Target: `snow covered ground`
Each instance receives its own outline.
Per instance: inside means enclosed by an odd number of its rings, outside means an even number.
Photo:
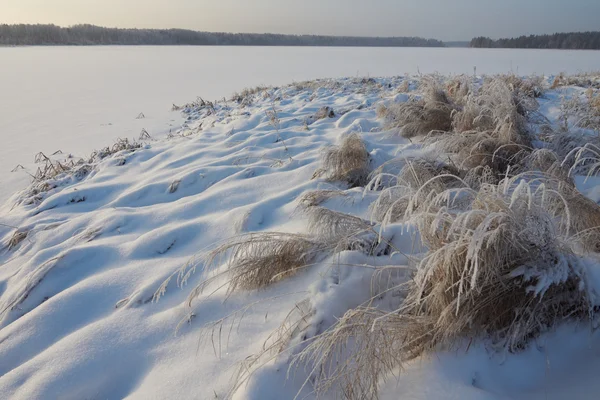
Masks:
[[[326,201],[327,208],[370,220],[369,206],[377,195],[314,177],[323,148],[355,132],[365,141],[373,169],[394,157],[412,154],[420,145],[387,132],[376,110],[379,105],[409,101],[409,95],[400,90],[409,79],[414,90],[415,79],[398,77],[377,79],[337,79],[265,89],[246,94],[239,104],[232,100],[211,104],[190,104],[183,107],[184,126],[173,129],[169,138],[144,140],[140,148],[123,149],[107,156],[94,158],[91,167],[77,165],[75,174],[59,174],[42,185],[13,194],[0,210],[0,237],[3,248],[0,257],[0,397],[10,399],[226,399],[239,363],[260,351],[272,332],[277,330],[293,309],[302,310],[308,298],[323,329],[369,298],[373,272],[357,265],[406,265],[409,259],[399,253],[371,258],[356,251],[345,251],[259,291],[238,291],[229,296],[221,276],[196,298],[188,299],[192,289],[210,275],[197,257],[213,246],[243,233],[272,231],[292,233],[308,232],[308,220],[299,207],[299,198],[310,190],[342,190],[344,195]],[[454,352],[440,352],[406,364],[406,369],[385,383],[381,399],[530,399],[595,399],[600,388],[595,378],[600,368],[600,336],[584,325],[566,325],[544,336],[524,352],[495,354],[479,342]],[[286,377],[289,359],[282,357],[265,364],[233,395],[236,400],[268,400],[313,398],[303,368]],[[563,89],[547,91],[540,100],[540,111],[557,127]],[[593,179],[580,187],[592,198],[596,193]],[[411,236],[398,241],[404,253],[411,252]],[[178,273],[185,267],[198,269],[186,279]],[[323,107],[333,108],[334,115],[317,118]],[[67,163],[66,154],[56,154],[52,159]],[[226,267],[218,260],[217,272]]]
[[[506,50],[502,49],[350,48],[214,47],[97,47],[46,47],[0,48],[0,87],[2,91],[0,102],[0,135],[3,151],[0,160],[0,186],[21,189],[28,183],[28,177],[24,172],[9,173],[18,163],[35,170],[34,155],[39,152],[51,154],[58,150],[83,156],[121,137],[137,138],[143,128],[156,138],[161,137],[182,123],[179,114],[170,112],[172,103],[178,104],[190,101],[198,96],[214,101],[246,88],[261,85],[281,85],[300,80],[354,76],[392,76],[417,73],[472,74],[474,66],[482,74],[515,72],[520,75],[570,73],[585,71],[600,64],[600,53],[593,51]],[[0,202],[4,202],[11,193],[11,189],[0,192]],[[145,119],[136,119],[142,112]]]

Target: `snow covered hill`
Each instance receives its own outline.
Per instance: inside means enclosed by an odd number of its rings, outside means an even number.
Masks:
[[[430,177],[451,175],[456,170],[478,170],[458,163],[473,157],[451,146],[419,131],[437,131],[404,119],[410,113],[401,105],[414,104],[427,114],[427,79],[445,89],[450,130],[456,130],[456,115],[476,106],[484,107],[482,98],[470,99],[465,85],[476,91],[487,83],[483,77],[433,77],[323,80],[245,91],[225,102],[209,103],[200,100],[180,107],[187,122],[166,140],[121,141],[84,159],[62,155],[40,155],[39,177],[29,188],[12,196],[0,211],[0,397],[10,399],[250,399],[359,398],[359,389],[343,383],[356,363],[367,376],[364,363],[348,355],[361,346],[350,333],[344,348],[318,341],[333,331],[345,333],[341,320],[365,305],[384,313],[375,319],[385,323],[407,297],[406,290],[428,250],[409,211],[398,213],[383,196],[398,196],[393,183],[413,161],[428,160],[440,168]],[[590,318],[581,318],[581,308],[570,308],[572,316],[556,310],[547,325],[527,337],[529,345],[507,350],[491,338],[466,336],[449,348],[442,343],[405,360],[370,366],[383,372],[375,378],[381,399],[415,399],[596,398],[600,388],[595,378],[600,368],[600,336],[592,329],[600,278],[595,252],[583,239],[564,252],[569,264],[559,277],[526,269],[513,276],[527,276],[537,295],[553,298],[555,289],[578,281],[581,295],[589,304]],[[532,137],[531,146],[518,142],[519,149],[544,148],[568,163],[545,163],[575,182],[587,199],[573,196],[593,214],[600,195],[596,177],[597,147],[595,104],[600,80],[589,77],[532,79],[495,78],[519,94],[523,129]],[[469,133],[479,128],[502,104],[484,111],[469,119]],[[284,267],[265,278],[250,263],[257,259]],[[384,352],[403,351],[393,339],[377,343],[371,362]],[[498,155],[518,141],[495,147],[485,163],[496,165]],[[519,201],[518,179],[509,190],[509,210]],[[574,226],[575,209],[559,208],[552,221],[569,213],[568,223]],[[537,207],[539,186],[529,186],[530,209]],[[542,174],[551,172],[528,159],[519,163]],[[466,185],[495,185],[478,176],[472,183],[467,171]],[[348,168],[346,151],[356,163]],[[565,299],[559,307],[574,307]],[[542,231],[529,236],[545,237]]]

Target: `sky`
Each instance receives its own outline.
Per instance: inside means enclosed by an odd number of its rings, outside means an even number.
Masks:
[[[476,36],[488,36],[494,38],[560,32],[600,30],[600,0],[0,0],[0,23],[52,23],[63,26],[85,23],[111,27],[144,28],[180,28],[204,31],[369,36],[418,36],[443,40],[468,40]]]

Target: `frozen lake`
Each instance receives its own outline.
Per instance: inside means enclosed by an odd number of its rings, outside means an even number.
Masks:
[[[352,76],[384,76],[435,72],[446,74],[472,74],[475,66],[478,74],[488,74],[513,72],[519,75],[569,73],[598,69],[600,65],[600,51],[512,50],[502,49],[422,48],[199,47],[30,47],[26,48],[0,48],[0,135],[2,142],[0,167],[0,202],[4,201],[13,191],[26,185],[29,179],[23,171],[9,173],[18,163],[33,169],[33,157],[38,152],[52,153],[58,150],[86,156],[94,149],[110,144],[118,137],[137,137],[144,127],[154,138],[163,135],[181,123],[178,113],[170,112],[171,106],[193,100],[198,96],[212,100],[228,96],[235,91],[261,84],[278,85],[307,79]],[[135,119],[141,112],[145,119]]]

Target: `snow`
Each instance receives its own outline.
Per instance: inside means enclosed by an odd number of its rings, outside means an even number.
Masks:
[[[397,155],[415,151],[412,142],[387,135],[375,113],[378,103],[408,101],[396,91],[405,78],[379,78],[373,81],[347,78],[320,82],[315,89],[287,86],[258,93],[253,104],[243,108],[231,101],[219,104],[214,114],[208,116],[206,108],[188,108],[186,126],[178,128],[179,116],[164,110],[164,99],[180,104],[206,91],[213,98],[255,83],[278,84],[289,77],[298,80],[328,73],[347,74],[360,58],[361,72],[391,74],[417,65],[442,65],[450,72],[468,72],[475,55],[488,57],[490,72],[499,53],[485,50],[468,57],[453,57],[441,64],[424,61],[473,50],[377,49],[259,49],[246,70],[234,60],[250,58],[250,49],[194,49],[192,54],[178,49],[134,48],[66,49],[0,49],[0,54],[11,52],[14,70],[28,56],[33,65],[41,56],[57,79],[43,87],[36,83],[18,93],[15,81],[9,86],[18,98],[18,107],[5,100],[1,110],[13,116],[2,128],[9,132],[2,168],[11,167],[19,157],[42,150],[84,151],[105,145],[117,136],[135,136],[143,126],[155,137],[138,150],[121,152],[99,161],[84,179],[66,179],[31,204],[16,204],[27,197],[26,191],[14,194],[0,209],[0,243],[7,243],[17,226],[29,234],[15,249],[0,252],[0,398],[121,399],[224,399],[239,362],[258,351],[291,311],[308,298],[317,311],[313,317],[323,330],[348,310],[368,300],[372,272],[357,264],[404,265],[409,262],[401,253],[375,261],[358,252],[347,251],[336,257],[336,269],[329,259],[261,291],[235,294],[227,299],[225,289],[205,292],[188,307],[189,291],[207,276],[201,265],[182,288],[172,279],[159,301],[153,295],[169,277],[196,260],[202,251],[238,234],[259,231],[305,232],[307,219],[298,209],[297,197],[309,190],[345,187],[312,178],[323,146],[339,143],[344,135],[360,131],[376,167]],[[600,367],[599,336],[584,326],[564,325],[521,354],[495,354],[477,342],[453,353],[440,353],[413,362],[386,384],[382,399],[528,399],[595,398],[600,386],[595,378]],[[267,364],[234,394],[237,400],[293,399],[301,390],[300,398],[314,398],[304,385],[305,373],[300,369],[286,382],[288,360],[284,357]],[[369,219],[368,206],[375,199],[358,188],[327,202],[329,208]],[[518,71],[528,73],[554,57],[570,61],[570,67],[594,65],[589,52],[577,52],[573,61],[566,53],[536,52],[543,60]],[[412,238],[391,227],[384,233],[403,251],[410,252]],[[232,81],[211,78],[218,54],[232,58],[222,72]],[[552,91],[542,107],[552,119],[558,96]],[[70,67],[50,56],[53,51],[74,55]],[[335,118],[311,119],[322,107],[333,107]],[[93,76],[107,69],[114,77],[107,89],[104,80]],[[24,184],[2,174],[2,184],[15,189]],[[533,53],[514,51],[516,65]],[[324,65],[313,61],[324,57],[328,51],[336,56]],[[267,114],[275,107],[279,121],[275,126]],[[408,54],[415,56],[409,63],[392,65]],[[116,52],[128,70],[113,65]],[[64,67],[79,71],[80,76],[54,70]],[[170,129],[179,134],[170,139],[162,138]],[[115,121],[111,127],[100,126],[100,121]],[[585,182],[592,195],[594,178]],[[209,65],[202,72],[195,69],[206,61]],[[143,111],[148,119],[134,120]],[[154,65],[146,73],[141,65]],[[210,325],[224,318],[223,325]]]
[[[417,73],[472,74],[475,66],[478,74],[515,72],[521,75],[571,73],[590,70],[591,66],[600,65],[600,53],[596,51],[571,51],[441,48],[383,48],[239,47],[46,47],[0,48],[0,87],[3,95],[0,101],[0,135],[3,140],[3,153],[0,162],[0,183],[1,187],[24,188],[30,178],[23,172],[9,173],[19,164],[34,170],[33,156],[41,151],[49,155],[58,150],[84,156],[120,137],[138,137],[143,128],[157,139],[182,124],[179,114],[170,112],[172,103],[181,104],[201,96],[208,100],[220,99],[244,88],[260,85],[281,85],[296,81],[327,77],[364,76],[392,76]],[[1,191],[0,203],[8,198],[10,191]],[[135,119],[142,112],[146,118]]]

